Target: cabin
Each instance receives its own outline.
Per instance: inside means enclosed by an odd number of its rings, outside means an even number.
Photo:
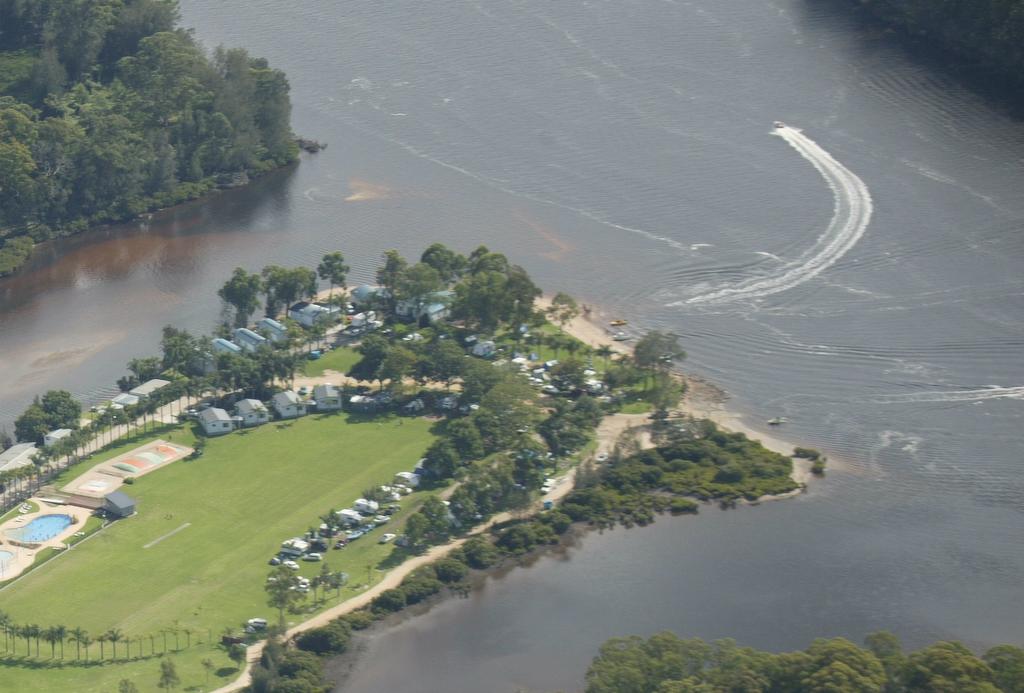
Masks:
[[[242,348],[238,345],[226,339],[217,337],[210,342],[214,353],[221,353],[242,354]]]
[[[471,351],[474,356],[485,358],[489,358],[495,355],[497,349],[494,341],[490,340],[486,340],[484,341],[480,341],[474,344]]]
[[[336,411],[342,409],[342,396],[339,388],[331,384],[320,384],[313,388],[312,398],[316,404],[317,411]]]
[[[269,317],[265,317],[256,323],[256,329],[267,337],[271,342],[278,343],[286,341],[288,337],[288,330],[283,324]]]
[[[126,494],[120,491],[115,491],[105,496],[104,500],[103,509],[108,515],[120,518],[128,517],[132,515],[136,512],[136,501]]]
[[[268,343],[268,339],[253,331],[246,328],[238,328],[233,331],[233,342],[238,345],[247,352],[252,353]]]
[[[72,429],[62,428],[49,432],[44,435],[44,447],[52,447],[72,434]]]
[[[321,322],[326,321],[331,311],[323,306],[317,304],[301,301],[289,307],[287,312],[287,316],[301,325],[308,328],[313,326]]]
[[[234,421],[230,415],[223,409],[215,407],[211,407],[199,413],[198,420],[206,435],[211,436],[223,435],[234,430]]]
[[[350,294],[350,300],[354,306],[366,308],[376,307],[383,304],[390,297],[390,293],[387,289],[364,284],[354,288]]]
[[[289,419],[306,415],[306,405],[298,396],[294,391],[288,390],[274,395],[272,399],[272,405],[278,416],[282,419]]]
[[[415,299],[405,299],[398,301],[395,307],[395,314],[400,318],[411,321],[418,321],[432,323],[445,319],[450,315],[449,307],[454,298],[454,292],[445,290],[431,293]]]
[[[35,443],[22,443],[14,445],[0,453],[0,473],[12,471],[16,469],[32,465],[32,460],[37,450]]]
[[[235,415],[241,419],[241,423],[243,427],[249,427],[261,425],[270,421],[270,414],[263,402],[255,399],[242,399],[235,404]]]
[[[130,390],[128,394],[135,396],[141,400],[145,400],[154,393],[170,384],[170,381],[162,379],[151,379],[140,385]]]

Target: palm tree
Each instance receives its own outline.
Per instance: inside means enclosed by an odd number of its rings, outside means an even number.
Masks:
[[[206,678],[205,681],[205,686],[209,687],[208,686],[209,682],[209,676],[215,667],[214,663],[208,658],[202,659],[202,665],[205,671]]]
[[[10,617],[6,612],[0,610],[0,627],[3,631],[4,639],[4,650],[8,650],[8,640],[9,630],[12,624]]]
[[[78,641],[85,648],[86,660],[88,663],[89,659],[89,648],[93,641],[87,632],[83,632]]]
[[[611,346],[605,344],[598,346],[595,350],[595,355],[602,358],[604,361],[606,371],[608,370],[610,358],[614,352]]]
[[[55,652],[57,640],[58,640],[56,630],[53,626],[43,629],[41,636],[51,647],[51,659],[55,658]]]
[[[23,625],[21,626],[15,626],[18,635],[26,640],[26,656],[31,656],[31,647],[32,627],[28,625]]]
[[[39,641],[43,633],[43,631],[38,624],[31,624],[26,628],[28,628],[29,634],[35,641],[36,649],[36,657],[40,656],[39,655]]]
[[[116,644],[124,638],[124,635],[122,631],[116,628],[112,628],[105,633],[106,639],[111,642],[113,651],[112,658],[116,660]]]
[[[76,660],[80,658],[81,650],[81,646],[88,637],[88,633],[80,627],[75,627],[69,631],[69,639],[76,644]]]
[[[104,646],[108,639],[107,634],[104,633],[98,636],[97,640],[100,644],[101,648],[101,660],[104,659]]]
[[[68,628],[62,624],[57,624],[53,629],[60,645],[61,659],[65,658],[63,648],[64,642],[68,634]]]

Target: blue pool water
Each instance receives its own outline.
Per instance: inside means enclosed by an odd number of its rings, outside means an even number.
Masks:
[[[63,514],[55,514],[51,515],[45,515],[34,519],[23,527],[5,530],[5,534],[12,539],[25,542],[42,542],[50,539],[57,535],[72,523],[72,516]]]
[[[14,557],[14,554],[8,551],[0,550],[0,568],[4,568],[9,561]]]

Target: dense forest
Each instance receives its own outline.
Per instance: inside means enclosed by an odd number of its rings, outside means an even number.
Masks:
[[[723,693],[727,692],[804,693],[860,692],[867,693],[987,693],[1024,691],[1024,650],[1010,645],[995,646],[979,658],[958,642],[940,642],[906,655],[895,635],[885,632],[869,634],[863,648],[843,638],[817,640],[804,651],[774,654],[743,647],[728,639],[709,644],[699,639],[682,640],[669,631],[644,639],[639,637],[615,638],[605,643],[587,673],[586,693]]]
[[[176,27],[179,16],[176,0],[0,0],[0,276],[14,271],[27,257],[34,242],[77,232],[97,223],[130,218],[143,212],[193,198],[216,187],[236,184],[255,174],[291,162],[298,154],[290,126],[289,86],[284,74],[243,50],[219,48],[208,54],[189,31]]]
[[[1003,76],[1020,86],[1024,80],[1024,0],[856,0],[869,12],[886,23],[943,50],[954,53],[969,64]]]

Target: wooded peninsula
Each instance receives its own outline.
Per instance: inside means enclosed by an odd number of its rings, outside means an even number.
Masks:
[[[14,271],[26,261],[35,243],[84,230],[95,224],[128,219],[145,212],[195,198],[214,189],[242,184],[251,176],[295,161],[298,151],[291,129],[289,86],[285,74],[239,48],[218,47],[209,54],[187,30],[178,27],[178,0],[79,0],[75,2],[0,0],[0,277]]]

